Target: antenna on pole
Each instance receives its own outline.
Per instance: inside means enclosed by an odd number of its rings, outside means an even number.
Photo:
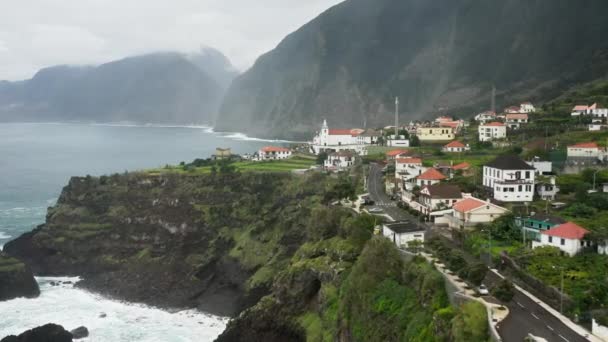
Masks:
[[[395,99],[395,139],[397,139],[399,135],[399,99],[397,96]]]

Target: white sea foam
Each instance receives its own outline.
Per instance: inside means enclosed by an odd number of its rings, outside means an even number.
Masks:
[[[28,329],[49,323],[59,324],[70,330],[80,326],[87,326],[91,335],[82,341],[92,342],[121,341],[164,342],[213,341],[225,328],[228,319],[202,313],[195,310],[188,310],[172,313],[147,306],[111,300],[74,287],[70,284],[62,284],[58,286],[51,286],[50,281],[61,282],[69,281],[74,282],[79,278],[37,278],[41,289],[41,297],[34,299],[17,299],[0,303],[0,337],[7,335],[20,333]],[[105,314],[105,319],[99,316]]]

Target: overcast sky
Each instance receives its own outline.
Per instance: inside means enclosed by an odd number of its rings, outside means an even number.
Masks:
[[[238,69],[243,70],[251,66],[259,55],[273,48],[286,35],[342,0],[0,0],[0,80],[16,80],[30,78],[39,68],[60,64],[97,64],[132,55],[162,50],[193,51],[204,45],[216,48],[226,54]]]

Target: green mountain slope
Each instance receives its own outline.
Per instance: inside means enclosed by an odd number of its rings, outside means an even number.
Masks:
[[[498,105],[507,105],[514,101],[528,99],[538,101],[554,97],[573,83],[589,81],[606,75],[608,68],[608,39],[602,34],[608,31],[608,22],[601,18],[608,8],[608,2],[599,0],[584,1],[566,0],[515,0],[495,1],[460,0],[349,0],[330,9],[283,40],[275,49],[260,57],[252,68],[233,82],[224,99],[216,125],[219,130],[242,131],[272,137],[308,137],[325,116],[332,126],[371,125],[387,124],[393,109],[393,96],[401,96],[403,118],[420,118],[444,108],[463,115],[473,110],[488,108],[492,83],[498,88]]]

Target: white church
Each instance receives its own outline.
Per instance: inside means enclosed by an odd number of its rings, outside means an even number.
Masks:
[[[324,151],[327,152],[335,152],[351,150],[356,152],[362,155],[366,153],[365,146],[371,145],[377,141],[377,136],[373,134],[367,134],[363,129],[329,129],[326,119],[324,120],[321,130],[313,139],[311,146],[312,151],[316,154]]]

